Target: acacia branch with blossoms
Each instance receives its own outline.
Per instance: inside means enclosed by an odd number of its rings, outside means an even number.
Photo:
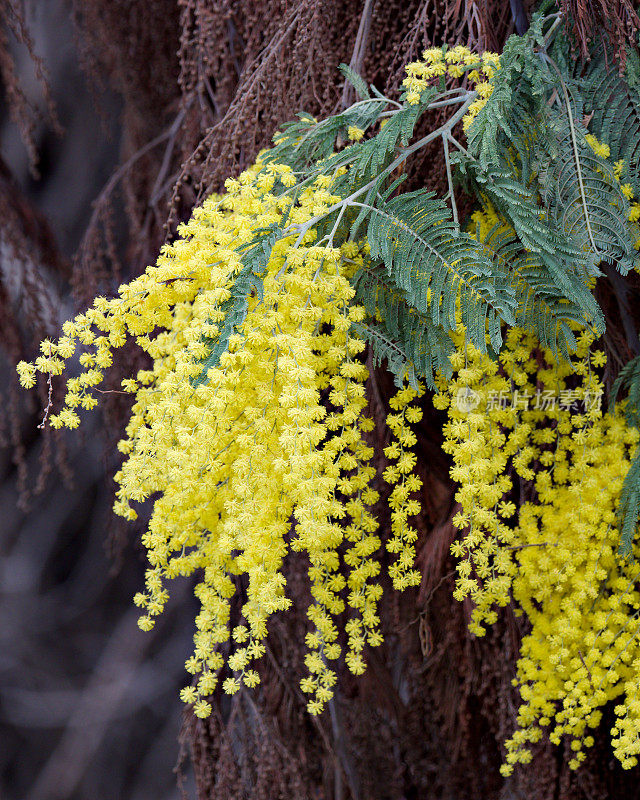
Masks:
[[[401,100],[390,100],[352,74],[360,101],[322,122],[306,114],[280,130],[251,168],[225,184],[226,193],[206,199],[146,273],[65,324],[58,342],[44,342],[36,362],[17,365],[23,386],[34,386],[37,374],[59,375],[80,346],[82,373],[69,379],[63,407],[49,419],[53,428],[78,427],[81,409],[91,410],[115,351],[130,337],[148,354],[152,366],[121,382],[134,401],[121,452],[115,513],[135,520],[137,504],[155,498],[144,543],[149,559],[144,589],[136,595],[142,630],[150,629],[166,604],[170,578],[196,574],[200,607],[188,670],[194,678],[180,694],[200,718],[211,714],[209,698],[219,684],[230,694],[260,682],[255,662],[264,655],[270,617],[291,607],[282,566],[289,552],[305,553],[310,593],[303,690],[311,714],[319,714],[334,696],[338,658],[357,676],[366,669],[366,651],[382,643],[379,614],[383,550],[389,554],[388,574],[396,591],[417,586],[415,516],[420,510],[415,431],[427,388],[437,409],[448,412],[443,432],[460,509],[453,521],[461,534],[451,549],[459,564],[455,598],[473,602],[470,630],[479,637],[508,603],[529,619],[515,679],[522,701],[502,772],[531,759],[530,745],[543,737],[571,740],[571,768],[581,764],[606,702],[617,700],[613,750],[626,768],[635,765],[640,748],[640,705],[635,698],[640,666],[640,567],[615,553],[622,529],[627,553],[638,553],[637,425],[629,423],[638,381],[630,383],[626,407],[587,408],[587,399],[602,391],[603,353],[594,349],[605,322],[592,290],[604,261],[624,275],[637,265],[638,180],[596,92],[584,93],[585,78],[571,73],[566,39],[558,34],[558,15],[538,15],[526,35],[511,37],[502,54],[475,54],[463,47],[430,49],[408,69]],[[374,364],[385,361],[398,385],[386,420],[391,440],[383,450],[389,466],[378,477],[369,440],[366,347]],[[401,192],[406,165],[414,154],[439,138],[444,148],[449,194],[442,200],[427,188]],[[583,409],[488,406],[489,395],[523,389],[523,393],[575,390]],[[382,542],[377,515],[379,477],[388,483],[392,535]],[[461,220],[453,190],[458,178],[479,203],[470,219]],[[417,139],[417,124],[430,113],[455,107],[446,123]],[[247,591],[235,623],[231,608],[239,579]],[[453,133],[460,122],[467,140],[463,145]],[[601,125],[586,130],[586,110]],[[515,474],[528,493],[519,495]]]

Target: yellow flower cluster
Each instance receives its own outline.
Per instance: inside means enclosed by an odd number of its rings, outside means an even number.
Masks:
[[[36,373],[59,375],[79,344],[85,349],[79,360],[83,370],[79,376],[67,382],[67,394],[62,412],[50,419],[52,427],[78,427],[79,421],[76,408],[93,409],[97,401],[91,391],[103,381],[104,369],[112,364],[114,349],[121,347],[130,336],[155,359],[166,333],[152,340],[148,337],[157,327],[171,332],[175,320],[190,312],[195,299],[208,305],[212,313],[209,330],[200,331],[196,339],[203,354],[202,334],[216,336],[215,319],[221,319],[220,307],[229,297],[229,288],[242,265],[238,248],[252,241],[257,227],[267,227],[280,221],[284,212],[291,208],[291,223],[304,222],[329,205],[335,198],[325,189],[332,181],[331,176],[319,176],[315,186],[304,189],[295,205],[288,194],[274,195],[270,191],[277,182],[287,188],[296,184],[296,178],[287,166],[274,164],[264,167],[258,162],[252,169],[226,183],[227,193],[223,199],[210,198],[179,231],[182,238],[172,245],[163,247],[156,267],[148,267],[144,274],[130,283],[119,287],[118,297],[112,299],[96,298],[92,308],[63,325],[63,336],[56,344],[47,340],[41,344],[42,355],[32,364],[20,362],[17,368],[23,387],[30,388],[34,385]],[[139,382],[127,380],[122,383],[125,391],[136,392]],[[233,210],[236,197],[245,203],[244,213],[238,213]],[[143,374],[139,383],[144,384],[147,377]]]
[[[622,485],[637,446],[638,432],[627,426],[622,413],[601,413],[602,385],[597,372],[605,365],[605,354],[593,349],[593,336],[585,331],[578,335],[576,350],[569,362],[540,347],[531,334],[514,328],[508,331],[505,344],[496,362],[465,342],[463,330],[456,334],[457,349],[451,359],[455,374],[450,381],[439,378],[440,392],[433,399],[438,408],[448,410],[444,448],[453,457],[452,477],[459,485],[456,498],[461,508],[453,521],[463,534],[451,547],[459,562],[455,597],[473,601],[471,631],[480,636],[497,617],[496,608],[513,601],[518,613],[525,613],[532,629],[522,642],[516,683],[522,699],[516,733],[506,742],[507,756],[501,772],[507,776],[516,764],[530,761],[529,744],[538,741],[546,727],[552,743],[569,736],[573,753],[569,766],[576,769],[585,757],[584,749],[594,742],[588,731],[600,723],[603,704],[616,699],[617,722],[611,732],[615,753],[624,767],[635,766],[640,748],[640,703],[636,697],[640,676],[640,563],[620,561],[616,553],[618,538],[616,510]],[[474,215],[480,237],[496,222],[491,212]],[[640,556],[640,543],[634,544],[634,555]]]
[[[424,395],[424,388],[420,386],[416,389],[406,385],[389,401],[392,412],[387,415],[386,422],[394,436],[394,440],[384,451],[391,462],[384,473],[385,480],[394,487],[388,500],[391,511],[391,537],[387,543],[387,551],[398,555],[390,570],[394,588],[401,590],[420,584],[420,575],[413,567],[415,559],[415,543],[417,539],[417,532],[408,522],[408,518],[419,513],[420,503],[411,496],[422,487],[422,481],[414,472],[417,459],[412,449],[418,441],[410,426],[422,420],[422,410],[415,405],[415,400]]]
[[[513,763],[529,761],[527,742],[537,741],[542,727],[549,727],[550,740],[558,745],[563,734],[570,738],[573,756],[568,765],[575,769],[585,757],[584,749],[594,742],[587,729],[598,726],[604,704],[616,698],[622,700],[615,708],[618,719],[611,732],[614,752],[625,768],[635,766],[640,748],[640,706],[637,695],[640,676],[640,564],[621,560],[616,553],[619,537],[616,527],[616,504],[638,437],[621,416],[606,414],[585,428],[572,424],[572,430],[558,436],[553,463],[536,477],[537,501],[523,504],[516,534],[520,549],[517,553],[518,570],[513,589],[514,598],[530,619],[532,630],[523,640],[518,667],[518,681],[523,702],[518,715],[519,728],[507,744],[507,763],[502,771],[508,774]],[[568,429],[572,422],[565,412],[557,427]],[[636,558],[640,553],[637,543],[634,549]]]
[[[459,45],[450,49],[442,48],[433,48],[424,51],[422,61],[409,63],[406,68],[407,75],[402,84],[407,91],[406,101],[414,106],[420,102],[422,92],[436,78],[447,76],[459,79],[466,75],[478,96],[470,106],[463,122],[464,130],[467,130],[492,93],[494,88],[491,80],[500,66],[500,56],[487,50],[479,56],[463,45]]]
[[[461,508],[454,518],[454,525],[466,531],[463,540],[453,544],[453,551],[458,559],[458,578],[454,595],[459,601],[468,596],[475,602],[470,630],[479,636],[484,633],[483,623],[491,624],[497,620],[497,614],[493,607],[508,605],[513,565],[510,549],[513,533],[504,520],[513,514],[512,504],[503,500],[513,487],[507,471],[508,460],[527,439],[527,430],[516,433],[517,411],[498,402],[490,404],[490,398],[506,398],[511,384],[508,378],[500,374],[499,365],[471,346],[465,346],[463,331],[456,334],[458,349],[452,356],[453,378],[449,381],[439,378],[439,392],[434,398],[434,405],[441,410],[448,409],[448,421],[443,428],[444,438],[443,450],[453,457],[451,476],[460,486],[455,497]]]
[[[64,336],[57,342],[44,342],[37,362],[17,367],[24,387],[33,385],[36,373],[58,374],[80,344],[82,373],[68,380],[64,409],[50,420],[54,427],[79,425],[78,406],[91,409],[97,402],[92,393],[112,360],[112,351],[132,335],[153,360],[153,367],[123,381],[124,390],[136,394],[131,417],[119,448],[126,458],[115,478],[119,486],[114,511],[128,519],[136,518],[135,504],[154,498],[150,524],[142,539],[149,558],[145,590],[133,599],[144,611],[139,627],[148,631],[168,600],[167,579],[199,573],[203,577],[194,590],[201,604],[188,671],[197,677],[180,694],[204,718],[212,711],[208,700],[225,668],[228,672],[222,688],[230,694],[260,681],[253,662],[265,653],[268,617],[290,606],[281,567],[288,551],[301,551],[307,554],[312,601],[308,613],[312,626],[306,637],[308,675],[301,683],[311,713],[319,713],[332,695],[336,676],[331,664],[342,654],[336,617],[349,608],[345,660],[353,674],[364,672],[363,649],[382,643],[377,606],[381,595],[378,523],[370,508],[380,499],[373,487],[372,449],[363,437],[374,425],[365,415],[367,370],[359,358],[365,343],[352,332],[353,323],[363,321],[364,309],[354,303],[350,275],[361,266],[369,248],[348,242],[337,248],[306,224],[340,199],[329,192],[336,176],[322,174],[293,197],[288,190],[297,181],[287,166],[259,162],[235,180],[227,180],[225,196],[209,198],[180,229],[180,238],[161,252],[157,265],[120,290],[115,300],[96,299],[92,308],[64,325]],[[398,413],[389,420],[398,441],[391,446],[393,536],[387,546],[399,556],[392,568],[393,583],[401,589],[418,581],[413,568],[415,532],[407,520],[419,507],[409,496],[421,483],[410,474],[415,463],[410,425],[422,415],[409,405],[418,392],[405,387],[392,402]],[[292,232],[275,242],[258,284],[245,299],[247,307],[214,364],[210,355],[224,333],[235,281],[243,267],[241,252],[251,247],[257,236],[283,220]],[[232,613],[231,600],[240,588],[246,599],[237,618]]]

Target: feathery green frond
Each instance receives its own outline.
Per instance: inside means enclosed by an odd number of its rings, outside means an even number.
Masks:
[[[430,191],[420,190],[401,195],[371,209],[367,234],[372,257],[381,259],[396,283],[407,292],[412,304],[423,313],[429,312],[434,323],[452,330],[456,328],[456,300],[460,300],[462,319],[474,344],[485,350],[485,321],[488,321],[492,339],[500,341],[500,321],[504,320],[513,323],[513,294],[484,252],[482,247],[452,222],[450,209]]]
[[[348,65],[344,63],[341,63],[338,68],[347,80],[354,88],[357,94],[361,100],[366,100],[371,98],[371,95],[365,80]]]
[[[541,193],[552,224],[569,238],[575,240],[578,247],[590,256],[589,273],[599,275],[598,265],[603,261],[616,265],[624,275],[633,267],[635,257],[628,224],[629,202],[622,192],[610,164],[595,153],[586,140],[587,131],[581,121],[581,106],[569,110],[565,108],[551,115],[549,121],[557,146],[554,156],[542,167],[540,177]]]
[[[530,252],[548,274],[550,282],[558,287],[559,299],[564,299],[580,309],[583,325],[590,327],[597,333],[603,333],[605,328],[604,318],[600,309],[583,277],[586,272],[585,255],[563,231],[556,228],[547,219],[545,210],[538,203],[532,190],[522,185],[507,172],[482,173],[475,161],[458,162],[462,171],[471,176],[481,197],[489,201],[514,230],[522,246]],[[545,280],[542,272],[538,280]]]
[[[637,51],[631,49],[627,51],[625,74],[621,76],[617,63],[606,53],[601,45],[597,45],[583,75],[577,74],[577,64],[569,60],[568,68],[571,72],[570,78],[574,81],[584,100],[584,109],[589,129],[598,139],[610,147],[612,161],[624,160],[621,176],[623,181],[631,183],[636,197],[640,197],[640,57]]]
[[[319,121],[305,113],[299,115],[299,121],[285,124],[273,138],[274,146],[262,155],[262,161],[285,164],[297,172],[304,171],[320,161],[334,155],[338,136],[346,137],[349,126],[356,127],[366,131],[376,122],[388,103],[387,98],[371,98],[358,102],[343,112]]]
[[[483,243],[490,257],[499,260],[505,269],[510,271],[510,279],[516,290],[516,326],[533,331],[541,345],[550,349],[555,356],[559,352],[566,357],[575,347],[576,341],[570,323],[585,325],[584,314],[579,305],[565,298],[560,288],[553,279],[550,273],[532,253],[526,251],[513,230],[504,222],[495,226],[484,238]]]
[[[503,163],[505,151],[511,147],[515,150],[524,168],[525,178],[530,170],[528,166],[534,154],[533,139],[545,131],[538,125],[551,84],[548,72],[533,48],[543,46],[542,16],[536,15],[526,36],[510,36],[500,57],[500,68],[492,79],[493,91],[467,132],[469,155],[478,161],[483,171]]]
[[[640,453],[636,453],[625,478],[621,492],[618,507],[618,522],[620,534],[619,555],[627,558],[632,552],[633,543],[637,533],[640,511]]]
[[[501,342],[501,322],[514,323],[514,291],[508,284],[504,270],[488,258],[482,246],[452,222],[451,213],[443,201],[435,198],[433,192],[420,190],[401,195],[371,210],[367,234],[372,257],[381,259],[396,283],[407,292],[411,302],[421,313],[429,312],[434,323],[450,330],[456,329],[456,307],[458,300],[462,320],[469,338],[480,350],[485,351],[487,329],[494,348],[498,350]]]
[[[357,156],[350,171],[350,179],[352,183],[359,179],[367,180],[374,175],[378,174],[393,158],[399,146],[407,146],[412,136],[417,122],[427,105],[436,94],[435,89],[423,92],[423,98],[420,104],[408,105],[397,111],[387,120],[385,125],[375,138],[361,143]]]
[[[372,322],[354,322],[352,325],[353,329],[362,340],[367,342],[371,350],[373,365],[378,366],[385,362],[387,369],[393,374],[395,385],[400,389],[406,380],[415,389],[418,385],[418,379],[412,362],[408,360],[405,353],[397,342],[388,335],[385,327]]]
[[[619,552],[624,558],[631,553],[633,541],[636,535],[640,514],[640,447],[625,478],[618,506],[618,524],[620,532]],[[627,394],[623,407],[623,411],[628,424],[640,430],[640,355],[625,365],[618,375],[613,385],[609,400],[613,409],[618,401],[622,390]]]
[[[610,402],[613,408],[619,400],[621,391],[626,392],[626,401],[624,407],[624,414],[629,424],[640,429],[640,356],[637,356],[626,364],[620,371],[613,385],[610,396]]]
[[[357,301],[364,305],[372,321],[367,325],[372,331],[368,338],[378,359],[387,358],[389,368],[400,386],[406,370],[424,379],[430,388],[434,388],[434,372],[439,371],[445,375],[451,374],[450,355],[455,351],[451,338],[441,326],[435,325],[431,317],[411,305],[407,293],[396,285],[383,266],[362,268],[354,278]],[[377,319],[382,325],[375,324]]]

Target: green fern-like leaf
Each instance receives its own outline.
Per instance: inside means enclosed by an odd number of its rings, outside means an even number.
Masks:
[[[626,401],[624,407],[624,413],[628,423],[636,428],[640,429],[640,356],[637,356],[626,364],[620,371],[612,387],[610,398],[610,404],[614,407],[619,400],[621,391],[626,392]]]
[[[341,63],[338,68],[345,77],[352,85],[361,100],[367,100],[372,98],[365,80],[348,65],[344,63]]]
[[[398,147],[407,145],[412,137],[417,122],[427,105],[436,93],[435,89],[429,88],[424,91],[420,103],[415,105],[406,105],[391,116],[382,129],[373,139],[362,143],[354,160],[349,176],[352,186],[358,179],[365,183],[387,166],[395,155]]]
[[[590,255],[589,273],[595,275],[599,274],[598,265],[604,261],[615,265],[624,275],[633,267],[635,259],[628,222],[629,202],[621,191],[609,162],[594,153],[585,138],[587,132],[581,121],[581,105],[577,104],[571,111],[564,109],[550,116],[549,123],[555,134],[557,149],[541,171],[540,180],[542,196],[552,224],[578,245],[579,249]]]
[[[542,33],[543,17],[535,14],[526,36],[510,36],[500,57],[500,68],[492,79],[493,91],[467,132],[469,155],[478,162],[482,171],[493,169],[504,163],[505,152],[512,149],[518,158],[525,183],[533,168],[532,162],[535,158],[536,140],[545,136],[545,128],[537,124],[544,112],[544,106],[551,82],[548,73],[534,48],[543,46],[544,38]]]
[[[523,248],[531,253],[534,260],[539,262],[542,271],[539,280],[544,280],[544,271],[548,276],[548,280],[557,287],[560,298],[581,309],[583,324],[602,334],[605,328],[604,318],[600,309],[583,277],[587,270],[585,263],[586,253],[579,249],[575,241],[567,237],[564,232],[551,224],[544,209],[539,205],[532,189],[523,185],[506,171],[482,171],[476,161],[470,159],[459,162],[461,170],[471,178],[484,202],[489,201],[515,232]]]
[[[341,164],[351,162],[362,144],[353,145],[354,149],[346,157],[341,153],[335,154],[336,144],[339,136],[345,137],[350,126],[356,127],[366,131],[375,123],[389,102],[383,97],[375,97],[358,102],[343,112],[319,121],[305,113],[299,115],[299,121],[284,125],[274,137],[274,146],[262,156],[263,161],[286,164],[297,172],[303,172],[315,166],[318,162],[331,158],[339,160]]]
[[[368,338],[378,358],[387,358],[389,369],[400,384],[405,373],[423,378],[430,388],[434,388],[434,372],[439,371],[446,376],[451,374],[450,356],[454,350],[452,339],[441,326],[435,325],[430,316],[421,312],[410,304],[407,293],[396,285],[383,266],[361,268],[354,278],[357,300],[364,305],[371,321],[369,325],[373,332]]]
[[[580,71],[581,65],[574,60],[568,59],[565,69],[567,81],[572,82],[584,100],[584,110],[590,132],[610,148],[612,161],[624,160],[621,177],[623,182],[631,183],[635,196],[640,198],[640,56],[636,50],[629,48],[626,57],[625,74],[621,75],[617,63],[605,50],[601,43],[596,43],[592,50],[591,57],[584,70],[584,75]]]
[[[501,262],[505,270],[510,271],[510,279],[516,290],[516,323],[518,327],[534,332],[541,346],[549,348],[556,357],[559,352],[567,358],[577,345],[571,323],[585,327],[584,313],[580,305],[565,298],[548,270],[532,253],[525,250],[512,228],[504,220],[499,223],[484,237],[483,244],[487,249],[489,256]],[[586,290],[577,281],[576,287],[582,294]]]
[[[618,505],[618,522],[620,535],[619,554],[623,557],[629,557],[632,553],[633,542],[637,532],[640,513],[640,453],[637,453],[634,458],[624,481]]]
[[[458,303],[468,337],[481,351],[486,351],[486,334],[488,330],[494,349],[499,349],[501,342],[501,321],[514,324],[514,291],[509,285],[502,268],[488,258],[482,246],[454,224],[448,207],[431,192],[420,190],[401,195],[371,209],[367,234],[373,260],[380,258],[397,285],[406,292],[409,303],[423,313],[429,313],[434,324],[449,330],[456,330],[456,308]]]
[[[398,388],[401,388],[406,380],[412,387],[417,388],[418,381],[413,364],[407,358],[405,353],[399,344],[390,338],[385,327],[370,321],[369,323],[359,322],[353,323],[352,327],[359,337],[368,343],[372,353],[374,366],[378,366],[384,362],[394,377],[394,382]]]

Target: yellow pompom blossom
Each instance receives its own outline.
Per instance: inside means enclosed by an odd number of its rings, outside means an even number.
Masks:
[[[23,387],[29,389],[34,387],[36,383],[36,370],[35,366],[24,361],[20,361],[17,365],[17,370],[20,383]]]
[[[585,137],[587,142],[594,152],[597,155],[603,158],[609,158],[610,154],[610,149],[608,145],[604,143],[599,142],[596,137],[591,134],[587,134]]]
[[[625,768],[635,765],[640,747],[640,709],[636,695],[640,673],[640,595],[638,583],[640,564],[621,560],[615,555],[620,535],[616,528],[616,503],[637,442],[637,432],[627,426],[622,416],[606,414],[582,430],[576,426],[558,437],[556,454],[564,456],[535,478],[539,503],[525,503],[521,509],[517,535],[522,546],[517,555],[518,571],[514,586],[514,597],[530,619],[533,631],[523,640],[518,667],[518,681],[523,702],[518,715],[519,729],[507,743],[507,762],[502,772],[509,773],[511,764],[531,758],[525,744],[539,739],[541,727],[549,727],[550,740],[558,745],[563,734],[569,736],[574,754],[569,766],[576,767],[585,757],[584,748],[593,743],[588,729],[599,725],[602,705],[617,698],[622,701],[615,708],[618,720],[611,734],[615,753]],[[552,471],[556,463],[560,468],[557,475]]]
[[[493,92],[492,78],[500,67],[500,56],[487,50],[479,56],[466,47],[459,45],[450,49],[442,48],[434,48],[424,51],[422,61],[412,62],[406,66],[407,75],[402,84],[407,91],[406,99],[409,104],[416,104],[420,102],[422,92],[435,79],[446,75],[453,78],[461,78],[467,75],[468,79],[478,96],[471,104],[464,118],[463,126],[466,131]]]
[[[464,347],[463,334],[459,333],[459,348],[452,358],[452,365],[456,371],[451,381],[440,380],[441,391],[433,400],[438,409],[449,409],[449,419],[444,428],[445,443],[442,448],[454,458],[451,476],[460,486],[455,498],[461,507],[454,520],[454,525],[467,531],[463,540],[454,544],[453,552],[459,558],[457,583],[454,595],[460,601],[469,595],[474,602],[471,631],[481,636],[484,631],[483,624],[496,622],[497,618],[493,605],[506,605],[509,601],[510,578],[513,572],[513,563],[507,546],[511,544],[512,533],[499,514],[498,502],[513,488],[510,477],[505,473],[509,454],[515,443],[508,442],[508,432],[513,433],[515,419],[513,409],[504,409],[497,403],[492,408],[488,397],[505,397],[509,386],[509,380],[498,373],[498,364],[471,347]]]
[[[209,198],[179,230],[180,238],[161,252],[157,265],[121,289],[115,299],[96,298],[93,307],[66,324],[59,342],[42,342],[42,355],[34,363],[17,366],[23,386],[33,386],[36,373],[59,374],[79,346],[82,373],[68,381],[64,408],[50,420],[54,427],[79,425],[78,406],[91,409],[97,402],[92,393],[112,360],[112,352],[132,336],[153,359],[153,367],[123,381],[124,390],[136,394],[131,417],[119,448],[126,458],[115,478],[119,486],[114,511],[128,519],[136,519],[135,504],[155,498],[148,529],[142,538],[149,558],[145,589],[133,599],[144,612],[139,627],[148,631],[168,600],[166,580],[180,575],[203,574],[195,589],[202,608],[196,619],[195,650],[185,666],[196,682],[180,694],[202,718],[212,710],[205,698],[215,690],[221,670],[229,671],[222,688],[230,694],[260,681],[252,663],[264,654],[269,616],[290,606],[281,567],[288,550],[307,553],[312,597],[306,664],[309,673],[301,683],[311,713],[319,713],[332,696],[336,676],[331,664],[342,654],[336,617],[349,607],[345,661],[355,675],[364,672],[363,648],[382,643],[377,606],[381,595],[378,523],[370,509],[380,498],[370,484],[375,475],[371,450],[363,436],[374,424],[365,415],[367,370],[360,359],[365,343],[353,333],[353,324],[364,319],[364,309],[355,304],[349,278],[363,263],[369,247],[350,242],[336,248],[317,240],[315,229],[299,228],[339,200],[330,190],[336,175],[320,175],[293,198],[286,190],[297,182],[287,166],[259,163],[226,185],[226,195]],[[410,421],[419,421],[420,411],[407,406],[417,393],[406,387],[392,401],[400,413],[389,422],[399,441],[393,495],[393,537],[388,547],[399,554],[391,576],[400,589],[418,582],[413,567],[415,533],[406,519],[419,509],[409,495],[421,485],[411,474],[415,461]],[[245,315],[228,336],[227,348],[211,363],[211,351],[222,336],[234,282],[242,268],[241,252],[254,242],[256,233],[282,223],[283,215],[293,234],[277,239],[260,277],[260,288],[249,293]],[[231,623],[231,599],[241,578],[245,583],[246,598],[238,624]],[[283,192],[272,191],[278,181]]]

